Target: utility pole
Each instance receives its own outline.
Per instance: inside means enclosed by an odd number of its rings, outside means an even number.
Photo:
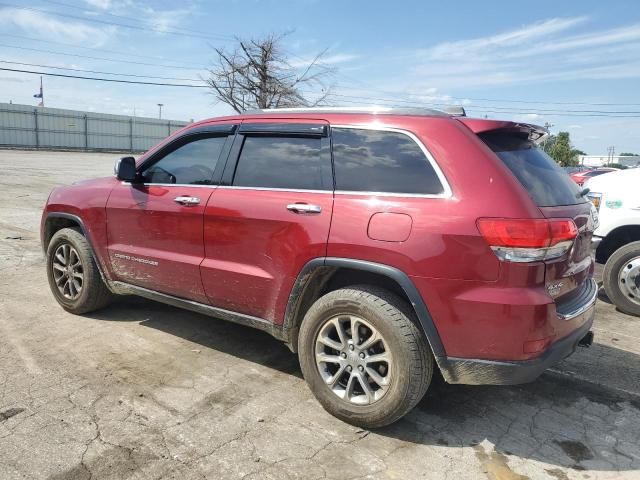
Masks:
[[[607,156],[607,165],[608,165],[614,162],[613,161],[615,154],[615,146],[609,146],[607,150],[608,155]]]
[[[34,97],[40,99],[40,102],[38,106],[44,107],[44,101],[43,82],[43,78],[41,75],[40,80],[40,89],[38,94],[33,95]]]
[[[158,105],[159,109],[159,117],[157,118],[161,119],[162,117],[162,107],[165,105],[161,103],[156,104]]]

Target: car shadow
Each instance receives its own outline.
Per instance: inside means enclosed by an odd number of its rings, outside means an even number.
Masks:
[[[640,471],[640,448],[637,444],[637,433],[640,429],[640,396],[624,395],[595,384],[553,374],[545,374],[533,383],[516,386],[467,386],[446,384],[439,375],[434,375],[429,391],[415,409],[403,419],[390,426],[375,430],[373,434],[396,439],[408,444],[425,445],[433,448],[456,447],[470,447],[487,472],[494,471],[495,477],[513,480],[525,478],[510,471],[508,457],[531,460],[544,463],[551,478],[569,478],[559,467],[581,470],[614,471]],[[222,352],[302,379],[297,357],[284,344],[264,332],[136,297],[125,297],[110,307],[90,315],[94,319],[106,321],[129,321],[179,337],[209,349]],[[610,358],[612,363],[607,368],[640,364],[640,356],[621,349],[598,345],[600,366]]]
[[[93,319],[118,322],[137,322],[143,326],[162,331],[200,345],[205,348],[211,349],[239,357],[245,360],[302,378],[297,361],[297,355],[291,352],[283,342],[277,340],[267,333],[256,329],[228,322],[135,296],[123,296],[107,308],[85,315]]]

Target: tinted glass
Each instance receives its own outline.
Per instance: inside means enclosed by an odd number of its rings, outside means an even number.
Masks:
[[[202,138],[192,141],[181,146],[166,155],[143,172],[143,178],[145,183],[199,184],[204,185],[211,184],[218,159],[227,137],[217,137]]]
[[[409,136],[399,133],[373,130],[332,128],[332,137],[334,162],[337,190],[421,194],[441,194],[444,190],[433,168],[419,146]]]
[[[332,190],[331,166],[328,148],[322,148],[322,140],[318,138],[274,136],[247,136],[244,141],[234,176],[233,185],[251,187],[327,190]]]
[[[586,200],[580,195],[582,189],[542,150],[529,140],[526,134],[499,131],[480,134],[479,136],[498,156],[526,189],[529,195],[538,206],[550,206],[569,205],[581,203]]]

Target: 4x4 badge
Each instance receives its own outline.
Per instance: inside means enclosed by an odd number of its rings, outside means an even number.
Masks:
[[[549,284],[547,287],[548,293],[552,296],[556,296],[560,291],[564,283],[560,282],[556,282],[558,283]]]

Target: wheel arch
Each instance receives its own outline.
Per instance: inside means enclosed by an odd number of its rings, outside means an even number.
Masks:
[[[55,233],[64,228],[77,228],[84,236],[89,244],[90,249],[99,272],[103,280],[109,286],[109,280],[105,275],[101,262],[97,255],[90,233],[86,227],[81,217],[76,215],[64,212],[49,212],[46,217],[42,227],[41,236],[41,241],[43,250],[46,255],[49,244]]]
[[[640,225],[622,225],[610,231],[598,246],[596,250],[596,260],[600,263],[606,263],[609,258],[616,250],[629,243],[636,241],[640,241]]]
[[[425,303],[411,279],[403,271],[391,266],[370,261],[333,257],[325,257],[311,260],[303,267],[296,280],[290,294],[285,313],[283,328],[287,334],[292,351],[297,351],[298,331],[304,315],[308,309],[319,297],[328,292],[345,286],[364,283],[376,285],[392,291],[407,300],[415,315],[436,359],[446,356],[445,351],[436,327]]]
[[[44,222],[41,234],[41,241],[43,250],[45,253],[53,236],[54,236],[56,232],[64,228],[79,228],[85,237],[87,237],[86,230],[83,222],[78,216],[71,214],[60,212],[52,212],[48,213]]]

